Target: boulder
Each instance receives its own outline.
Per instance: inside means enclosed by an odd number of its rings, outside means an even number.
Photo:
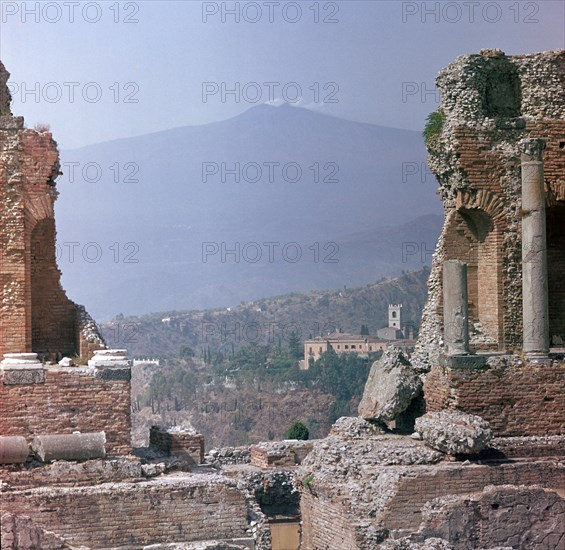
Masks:
[[[453,412],[441,411],[428,413],[416,420],[415,429],[430,447],[448,454],[477,454],[482,450],[487,447],[493,436],[489,423],[479,416],[466,414],[458,411]]]
[[[422,393],[422,381],[412,368],[409,362],[403,355],[401,350],[395,347],[389,347],[383,354],[381,358],[372,365],[371,369],[358,410],[360,416],[366,419],[372,419],[383,422],[388,422],[392,421],[409,407],[414,398]]]

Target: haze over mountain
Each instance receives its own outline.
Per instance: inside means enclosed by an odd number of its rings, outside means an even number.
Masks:
[[[59,179],[60,198],[57,202],[58,241],[64,286],[71,297],[86,305],[98,320],[120,313],[129,314],[163,310],[218,307],[292,291],[362,285],[386,275],[393,275],[428,264],[441,224],[441,205],[435,194],[436,183],[431,174],[422,174],[426,153],[420,133],[348,121],[296,107],[260,105],[230,120],[201,126],[190,126],[61,152],[63,176]]]

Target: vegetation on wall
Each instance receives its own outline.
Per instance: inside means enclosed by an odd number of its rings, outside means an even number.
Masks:
[[[424,128],[423,135],[426,145],[429,149],[433,149],[437,147],[439,143],[439,138],[440,138],[445,120],[445,113],[441,107],[429,114],[426,119],[426,123]]]

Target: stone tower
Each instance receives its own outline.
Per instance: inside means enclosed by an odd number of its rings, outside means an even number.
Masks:
[[[402,304],[389,304],[388,311],[388,325],[390,328],[394,328],[398,330],[402,330]]]

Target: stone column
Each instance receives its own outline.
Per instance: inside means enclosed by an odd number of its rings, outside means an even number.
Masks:
[[[0,464],[26,463],[29,453],[29,449],[26,440],[23,436],[0,436]]]
[[[547,274],[547,257],[546,228],[544,174],[542,155],[545,144],[545,139],[525,139],[520,142],[521,158],[522,190],[522,267],[523,319],[523,352],[532,358],[547,356],[549,349],[548,281]]]
[[[443,262],[443,305],[444,327],[444,339],[447,352],[450,355],[469,354],[468,307],[467,274],[467,264],[459,260],[447,260]]]

